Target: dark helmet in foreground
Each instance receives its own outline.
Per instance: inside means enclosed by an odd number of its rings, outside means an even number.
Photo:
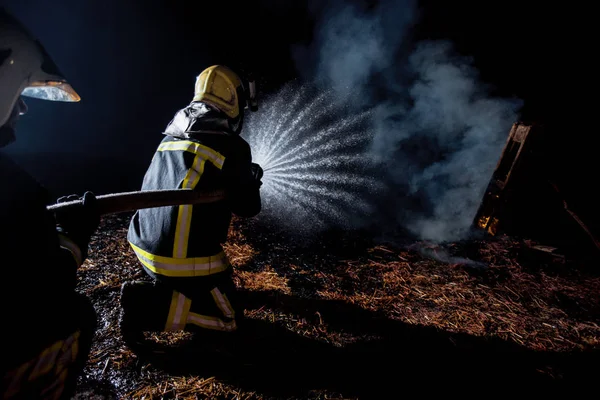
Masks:
[[[12,115],[22,113],[22,111],[14,112],[15,106],[19,105],[20,95],[41,99],[54,101],[75,102],[80,101],[80,97],[67,81],[47,53],[43,46],[27,31],[23,25],[8,13],[5,9],[0,7],[0,128],[8,122]]]

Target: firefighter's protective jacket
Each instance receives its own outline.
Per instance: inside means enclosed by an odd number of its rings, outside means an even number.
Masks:
[[[1,318],[4,329],[4,341],[11,350],[4,352],[0,361],[0,370],[5,371],[32,358],[40,351],[76,329],[78,322],[75,302],[77,277],[75,272],[82,262],[80,249],[68,238],[57,234],[55,217],[46,209],[50,199],[45,189],[32,177],[6,155],[0,152],[0,251],[3,276],[0,285]],[[40,364],[39,368],[47,368]]]
[[[161,277],[198,277],[210,275],[226,270],[229,264],[220,245],[226,241],[232,213],[242,217],[253,217],[261,211],[259,185],[251,173],[251,153],[249,144],[238,135],[228,132],[227,121],[221,113],[200,102],[194,102],[178,112],[168,126],[143,179],[142,190],[154,190],[187,188],[195,190],[223,190],[226,196],[225,200],[214,203],[162,207],[137,210],[132,219],[128,233],[129,243],[145,268],[151,275]]]

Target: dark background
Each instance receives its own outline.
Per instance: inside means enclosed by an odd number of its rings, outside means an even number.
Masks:
[[[29,100],[30,111],[21,121],[17,141],[7,151],[56,195],[92,190],[98,193],[137,190],[163,129],[175,112],[191,100],[195,76],[210,64],[221,63],[251,70],[257,75],[261,91],[268,94],[295,77],[309,78],[310,71],[303,70],[292,56],[295,47],[310,44],[314,33],[314,7],[320,2],[250,0],[241,2],[92,0],[78,1],[6,0],[3,4],[24,22],[41,40],[82,98],[80,104],[60,104]],[[572,208],[596,229],[597,165],[593,111],[596,100],[592,89],[593,77],[590,11],[566,5],[509,0],[500,2],[452,1],[419,1],[420,19],[412,33],[415,39],[450,39],[461,54],[471,56],[484,81],[493,85],[499,95],[514,96],[524,100],[521,120],[543,124],[547,128],[541,167],[544,175],[556,183]]]

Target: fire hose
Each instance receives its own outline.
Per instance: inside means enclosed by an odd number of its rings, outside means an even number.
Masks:
[[[222,190],[208,191],[197,191],[190,189],[173,189],[171,190],[152,190],[114,193],[96,196],[98,211],[100,215],[116,214],[140,209],[149,208],[190,204],[211,203],[225,199],[225,195]],[[54,212],[59,209],[82,206],[82,200],[71,201],[58,203],[48,206],[47,209]]]

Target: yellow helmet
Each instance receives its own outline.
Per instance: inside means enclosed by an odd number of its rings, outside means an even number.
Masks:
[[[243,83],[239,76],[228,67],[221,65],[214,65],[207,68],[198,75],[195,86],[195,91],[193,101],[201,101],[210,104],[226,114],[230,118],[237,118],[240,114],[240,108],[245,108],[246,96]]]

